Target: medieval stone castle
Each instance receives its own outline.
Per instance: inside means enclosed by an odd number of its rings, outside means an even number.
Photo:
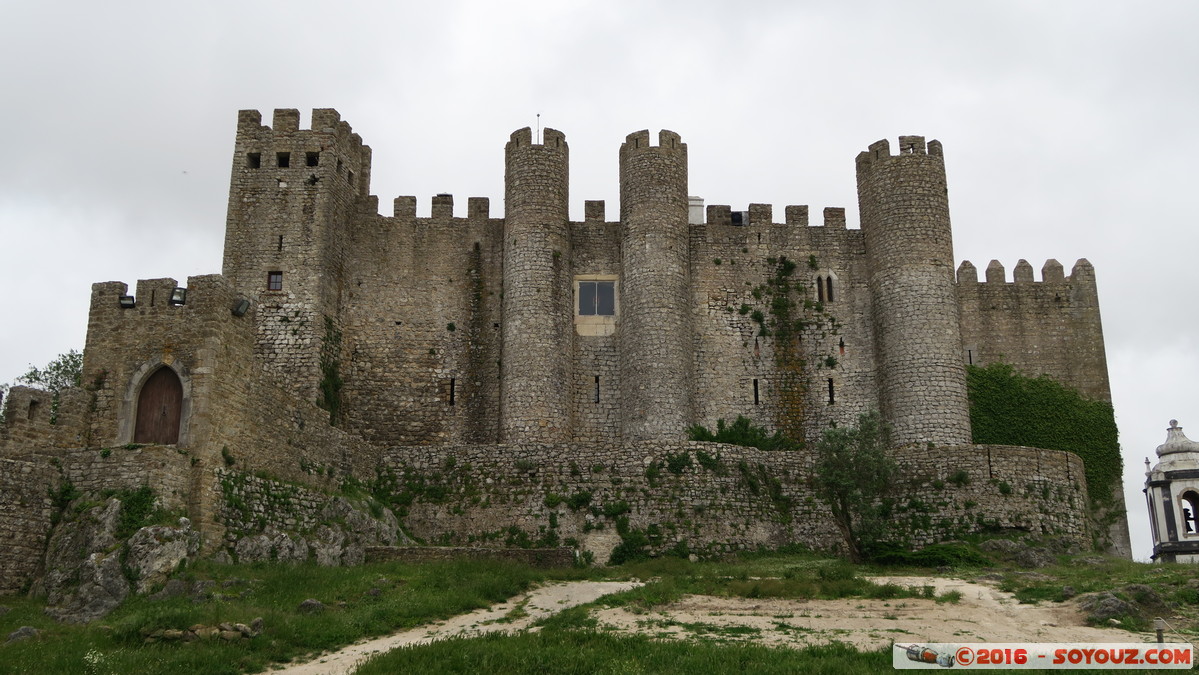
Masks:
[[[607,521],[618,510],[661,549],[682,544],[701,552],[790,543],[827,544],[834,530],[804,482],[809,456],[687,441],[687,428],[742,417],[812,442],[829,424],[853,425],[860,414],[876,409],[892,427],[897,456],[909,474],[939,485],[956,472],[968,477],[905,525],[913,545],[989,523],[1090,540],[1081,461],[1069,452],[972,445],[965,366],[1003,361],[1030,375],[1046,374],[1094,399],[1110,400],[1094,270],[1082,259],[1067,274],[1056,260],[1045,262],[1038,282],[1029,263],[1020,260],[1009,283],[999,262],[988,265],[983,282],[968,261],[955,270],[942,144],[913,135],[874,144],[856,157],[861,229],[847,229],[844,208],[824,208],[822,222],[810,222],[808,206],[787,206],[781,223],[764,203],[741,211],[688,197],[687,145],[672,131],[631,133],[619,148],[620,212],[610,221],[603,201],[587,201],[582,222],[568,217],[569,151],[564,133],[520,129],[507,141],[503,217],[495,217],[486,198],[469,198],[465,217],[455,217],[452,195],[435,195],[430,217],[417,217],[415,197],[395,198],[392,216],[379,215],[378,198],[370,194],[371,151],[334,110],[319,109],[302,130],[297,110],[276,110],[270,127],[255,110],[238,114],[222,275],[93,285],[82,389],[64,392],[52,421],[47,393],[14,387],[0,434],[0,457],[21,480],[2,487],[7,502],[36,503],[44,485],[66,480],[85,489],[152,485],[164,503],[187,511],[205,538],[206,551],[235,550],[239,538],[298,529],[271,509],[241,510],[242,499],[292,486],[300,510],[349,478],[365,483],[386,477],[406,495],[408,533],[432,543],[478,543],[565,542],[602,553],[620,539]],[[23,506],[18,519],[0,522],[0,538],[39,527],[41,517]],[[1113,550],[1128,551],[1123,521],[1109,535]],[[587,494],[570,509],[554,497]],[[1022,486],[1014,495],[995,491],[999,483]]]

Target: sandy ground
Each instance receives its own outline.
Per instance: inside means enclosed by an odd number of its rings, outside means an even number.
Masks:
[[[840,641],[868,651],[890,646],[891,642],[1142,642],[1144,636],[1113,628],[1086,627],[1083,614],[1071,605],[1020,605],[1012,595],[985,584],[951,579],[916,577],[874,578],[877,583],[891,582],[903,586],[934,586],[937,595],[954,589],[963,595],[959,603],[939,603],[931,599],[864,600],[800,600],[723,598],[689,595],[675,603],[638,615],[623,608],[601,609],[594,614],[603,625],[620,632],[645,632],[665,638],[703,637],[710,640],[755,643],[776,646],[802,646]]]
[[[528,628],[533,622],[574,606],[591,602],[603,596],[639,586],[640,582],[605,582],[583,581],[546,584],[500,604],[422,627],[355,644],[305,663],[290,665],[271,672],[299,675],[339,675],[353,672],[359,662],[373,654],[404,646],[423,644],[439,639],[462,635],[478,635],[494,632],[514,632]]]
[[[887,647],[893,642],[1070,642],[1115,643],[1142,642],[1151,637],[1118,629],[1086,627],[1083,614],[1070,604],[1020,605],[1013,596],[986,584],[953,579],[918,577],[875,578],[875,582],[917,587],[934,585],[936,595],[955,590],[963,595],[958,603],[939,603],[931,599],[864,600],[798,600],[726,598],[689,595],[672,604],[639,614],[622,607],[593,610],[603,629],[621,633],[646,633],[665,639],[696,639],[797,647],[841,641],[867,651]],[[635,587],[641,583],[580,581],[548,584],[494,606],[427,626],[352,645],[309,662],[284,667],[276,673],[317,675],[352,673],[357,664],[370,655],[403,646],[422,644],[449,637],[524,630],[538,619],[606,595]]]

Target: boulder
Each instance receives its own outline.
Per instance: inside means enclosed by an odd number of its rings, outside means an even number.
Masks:
[[[169,575],[179,568],[180,564],[196,555],[199,550],[200,541],[199,534],[190,528],[190,522],[183,518],[180,527],[158,526],[142,527],[127,542],[126,566],[130,569],[137,580],[136,593],[143,594],[148,592],[151,588],[165,584]]]
[[[129,594],[130,586],[122,569],[119,553],[115,551],[110,554],[92,553],[78,569],[79,584],[72,588],[57,589],[54,594],[54,604],[47,607],[44,612],[57,620],[68,623],[86,623],[104,616],[120,605]]]
[[[121,502],[113,497],[102,505],[86,509],[73,520],[60,522],[54,529],[48,542],[45,560],[45,575],[34,584],[34,595],[45,595],[48,605],[59,605],[71,591],[80,575],[80,569],[85,560],[93,553],[111,551],[117,547],[116,533],[121,511]]]
[[[188,593],[188,584],[178,579],[170,579],[165,584],[163,588],[158,592],[150,596],[152,599],[161,600],[173,597],[177,597]]]
[[[30,626],[22,626],[8,635],[6,642],[13,642],[30,638],[35,637],[39,634],[38,630]]]
[[[235,550],[239,563],[264,562],[274,561],[283,562],[303,562],[308,560],[309,555],[308,544],[304,539],[298,536],[294,538],[285,533],[268,526],[263,533],[242,538],[238,540],[235,546]]]
[[[1117,597],[1109,591],[1084,595],[1079,600],[1079,607],[1088,612],[1088,621],[1094,624],[1106,623],[1118,617],[1137,614],[1137,608],[1131,604]]]
[[[347,539],[346,532],[340,529],[336,529],[324,524],[317,528],[311,541],[311,548],[318,564],[322,566],[338,566],[343,564],[343,556]]]
[[[1024,568],[1031,569],[1047,567],[1056,563],[1056,557],[1047,550],[1042,548],[1028,547],[1016,553],[1013,559],[1014,562]]]

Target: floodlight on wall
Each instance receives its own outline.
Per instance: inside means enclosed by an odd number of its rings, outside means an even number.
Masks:
[[[232,308],[232,314],[236,317],[241,317],[246,314],[250,306],[250,301],[243,298],[237,301]]]
[[[122,309],[130,309],[135,307],[135,297],[131,295],[120,295],[119,298],[119,304]]]
[[[184,305],[186,300],[186,288],[179,287],[175,287],[171,292],[168,302],[170,305],[177,306]]]

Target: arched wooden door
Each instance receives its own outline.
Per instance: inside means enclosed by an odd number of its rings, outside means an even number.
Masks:
[[[133,442],[152,444],[174,444],[178,443],[182,406],[182,385],[178,377],[170,367],[162,367],[152,374],[143,385],[138,399],[136,424]]]

